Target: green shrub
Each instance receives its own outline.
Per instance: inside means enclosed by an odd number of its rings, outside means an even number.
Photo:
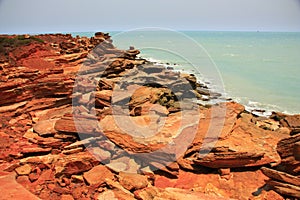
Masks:
[[[37,42],[40,43],[44,43],[44,41],[42,39],[32,36],[29,38],[25,38],[25,36],[23,35],[19,35],[15,37],[10,37],[0,36],[0,56],[2,55],[6,56],[7,55],[9,51],[11,51],[16,48],[21,46],[25,46],[31,43]]]
[[[12,38],[4,37],[0,37],[0,46],[6,47],[10,46],[14,46],[16,47],[26,45],[31,43],[35,41],[40,43],[44,43],[45,42],[41,39],[33,36],[29,37],[31,38],[25,39],[24,35],[19,35],[16,37]]]

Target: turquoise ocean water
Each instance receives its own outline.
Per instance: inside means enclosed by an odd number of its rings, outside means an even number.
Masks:
[[[254,32],[213,32],[187,31],[179,32],[164,30],[159,31],[137,30],[138,31],[120,32],[110,32],[115,45],[119,48],[127,49],[129,46],[133,46],[141,50],[141,57],[150,59],[173,66],[176,69],[185,71],[197,74],[201,80],[208,82],[210,87],[239,102],[246,106],[249,110],[258,109],[263,109],[269,111],[278,111],[293,114],[300,113],[300,33]],[[93,36],[93,33],[73,33],[73,35],[89,36]]]

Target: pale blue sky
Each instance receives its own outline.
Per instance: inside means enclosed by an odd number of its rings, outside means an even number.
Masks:
[[[267,31],[300,31],[300,0],[147,0],[104,0],[41,0],[0,0],[0,33],[72,32],[89,31],[102,31],[125,30],[146,27],[155,27],[168,28],[178,30],[212,30]]]

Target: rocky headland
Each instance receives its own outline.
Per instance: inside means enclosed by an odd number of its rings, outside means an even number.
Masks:
[[[231,101],[210,105],[202,105],[198,102],[218,98],[219,94],[211,92],[207,86],[198,82],[193,74],[181,73],[136,57],[140,52],[132,46],[127,50],[116,49],[109,35],[99,32],[93,37],[73,37],[68,34],[20,35],[0,35],[0,199],[60,199],[64,200],[81,199],[137,199],[141,200],[176,199],[257,199],[272,200],[300,198],[300,115],[288,115],[274,112],[271,117],[260,117],[246,111],[244,106]]]

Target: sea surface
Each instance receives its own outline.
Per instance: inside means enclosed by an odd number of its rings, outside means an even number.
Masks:
[[[222,93],[224,97],[232,99],[246,106],[249,111],[258,110],[265,110],[268,112],[262,113],[258,112],[257,114],[268,115],[273,111],[277,111],[292,114],[300,113],[300,33],[291,32],[287,33],[283,32],[219,32],[197,31],[178,31],[158,29],[140,29],[124,32],[111,32],[114,43],[118,48],[127,49],[131,46],[141,50],[141,57],[173,67],[174,69],[196,74],[201,81],[207,83],[212,90]],[[93,36],[94,33],[88,32],[84,33],[72,33],[73,35],[88,36]]]

